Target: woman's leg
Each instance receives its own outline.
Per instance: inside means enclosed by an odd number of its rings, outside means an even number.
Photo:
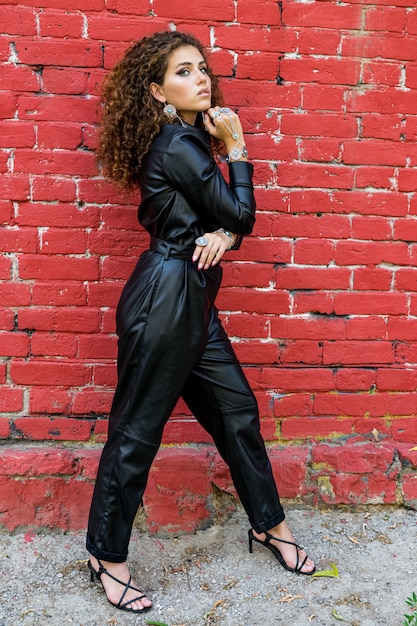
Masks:
[[[262,540],[266,531],[277,537],[286,541],[294,542],[294,538],[285,520],[285,516],[278,494],[271,467],[260,432],[257,402],[241,369],[229,340],[214,311],[211,322],[209,341],[203,355],[189,377],[183,390],[183,397],[197,419],[212,437],[222,457],[229,466],[233,482],[256,536]],[[283,557],[290,567],[295,567],[297,560],[297,553],[294,547],[275,542]],[[302,571],[314,570],[314,564],[309,559],[304,565]],[[306,556],[304,552],[298,555],[301,563]]]
[[[284,520],[285,515],[280,502],[271,466],[260,431],[258,408],[257,403],[226,335],[217,317],[217,313],[213,311],[210,326],[209,340],[204,353],[192,371],[183,389],[182,396],[196,418],[212,437],[221,455],[229,467],[234,484],[253,528],[260,532],[275,526]]]

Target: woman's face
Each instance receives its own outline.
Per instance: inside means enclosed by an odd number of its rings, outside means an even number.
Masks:
[[[188,123],[194,125],[197,113],[205,111],[211,106],[211,80],[207,73],[207,64],[198,49],[189,45],[178,47],[171,53],[162,85],[151,84],[152,95],[161,102],[175,106],[179,115]]]

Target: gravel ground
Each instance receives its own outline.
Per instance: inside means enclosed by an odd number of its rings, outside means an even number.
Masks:
[[[313,577],[297,576],[281,568],[269,551],[254,543],[254,554],[249,554],[247,544],[247,522],[243,512],[237,511],[224,523],[194,534],[168,538],[154,537],[135,530],[131,541],[130,564],[134,576],[154,602],[154,609],[141,617],[111,607],[98,583],[91,584],[87,572],[84,533],[32,532],[0,534],[0,626],[32,625],[53,626],[72,624],[79,626],[137,626],[156,621],[171,626],[267,626],[278,624],[289,626],[350,624],[354,626],[403,625],[404,613],[411,612],[404,601],[417,587],[415,559],[417,531],[417,512],[401,508],[369,507],[354,511],[350,508],[312,509],[286,505],[287,518],[299,543],[305,546],[321,571],[329,568],[333,562],[339,570],[339,577]]]

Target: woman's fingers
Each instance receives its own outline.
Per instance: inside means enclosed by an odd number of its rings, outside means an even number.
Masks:
[[[208,240],[208,244],[204,246],[197,245],[193,254],[193,260],[194,262],[198,261],[198,270],[207,269],[211,266],[217,264],[221,259],[230,244],[230,241],[225,241],[225,237],[220,233],[212,232],[214,233],[205,233],[204,236]]]

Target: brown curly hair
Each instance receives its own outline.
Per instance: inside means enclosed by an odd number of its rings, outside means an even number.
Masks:
[[[152,82],[162,84],[167,70],[170,54],[180,46],[190,45],[198,49],[207,62],[207,55],[201,43],[193,35],[176,32],[158,32],[133,44],[106,78],[102,91],[103,114],[97,154],[98,161],[103,167],[105,174],[125,189],[134,189],[138,184],[141,164],[162,124],[168,120],[163,111],[163,105],[151,95],[150,86]],[[223,106],[223,98],[216,78],[209,66],[207,72],[212,82],[212,106]],[[222,151],[213,141],[214,152]]]

